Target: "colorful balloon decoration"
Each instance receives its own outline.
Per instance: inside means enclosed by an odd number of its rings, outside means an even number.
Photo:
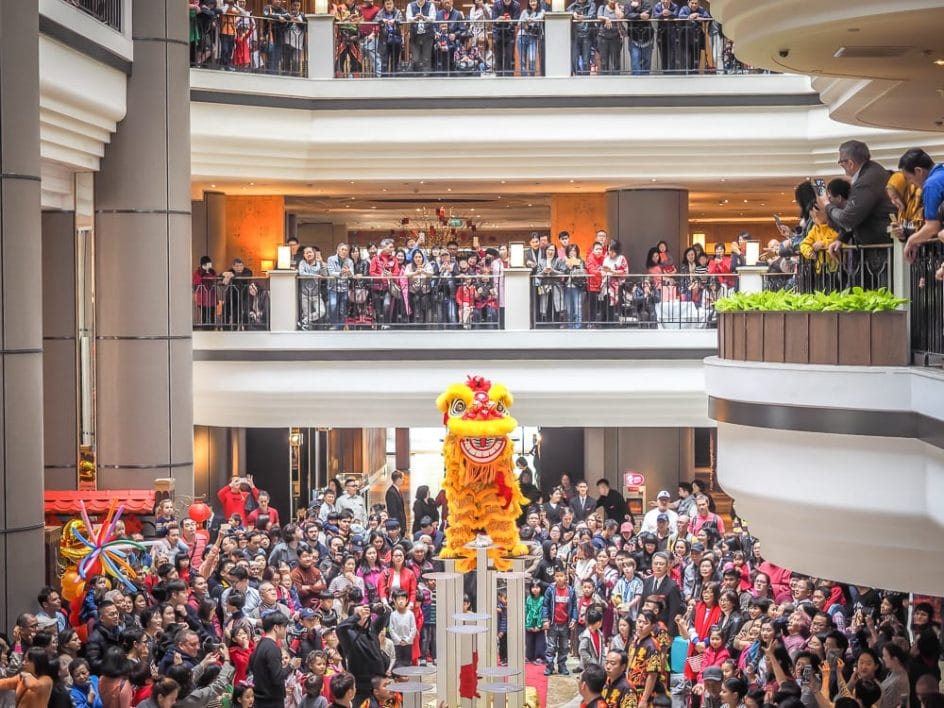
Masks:
[[[114,531],[125,507],[113,498],[105,519],[96,533],[87,513],[84,503],[80,500],[81,519],[71,519],[63,528],[60,544],[60,555],[69,563],[62,577],[62,594],[65,599],[71,600],[83,594],[86,579],[102,573],[113,578],[130,590],[137,589],[132,581],[136,579],[136,572],[128,562],[125,549],[145,550],[146,546],[140,542],[114,538]]]

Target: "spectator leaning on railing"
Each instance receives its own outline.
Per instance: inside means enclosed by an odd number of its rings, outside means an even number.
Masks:
[[[944,164],[935,164],[928,154],[920,148],[911,148],[900,158],[899,167],[910,184],[921,188],[925,224],[918,231],[909,237],[905,246],[904,255],[909,262],[913,261],[920,245],[935,238],[942,239],[942,206],[944,206]]]
[[[871,154],[866,144],[853,139],[840,144],[838,163],[852,180],[848,202],[842,207],[831,204],[826,193],[818,195],[818,206],[825,211],[829,224],[840,234],[840,238],[829,245],[830,253],[837,255],[843,243],[853,238],[860,247],[889,243],[888,229],[890,215],[897,213],[885,190],[889,177],[889,172],[879,164],[871,160]],[[886,258],[886,253],[882,250],[867,251],[865,256],[873,273],[881,272],[881,264],[875,261]]]

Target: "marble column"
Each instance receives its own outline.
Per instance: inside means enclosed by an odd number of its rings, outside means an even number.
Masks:
[[[45,489],[74,490],[77,486],[77,407],[76,304],[75,213],[71,211],[43,211],[42,216],[42,250],[44,254],[42,274],[43,292],[43,304],[44,434]]]
[[[0,626],[11,628],[18,613],[35,606],[35,592],[43,583],[43,403],[41,197],[40,164],[38,41],[38,0],[0,0],[0,303],[0,506]]]
[[[623,247],[623,253],[629,260],[631,273],[646,273],[645,261],[648,250],[662,240],[666,241],[677,263],[681,263],[681,255],[688,241],[688,190],[673,188],[660,189],[656,188],[631,189],[609,189],[606,193],[607,230],[610,238],[620,240]]]
[[[188,10],[176,0],[133,0],[134,71],[128,81],[127,114],[106,150],[96,184],[97,376],[99,488],[152,488],[154,478],[173,477],[178,494],[192,495],[193,471],[191,301],[191,238]]]

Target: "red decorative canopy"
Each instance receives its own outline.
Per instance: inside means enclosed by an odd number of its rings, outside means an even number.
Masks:
[[[46,490],[44,493],[45,501],[45,514],[79,514],[79,500],[84,501],[88,512],[92,514],[106,513],[113,498],[119,499],[125,506],[126,513],[141,514],[153,514],[155,499],[155,491],[147,489],[128,489],[126,490],[77,491]]]

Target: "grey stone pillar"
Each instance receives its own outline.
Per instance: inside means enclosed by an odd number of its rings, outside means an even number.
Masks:
[[[127,114],[106,150],[96,185],[97,367],[99,488],[150,488],[157,477],[174,477],[178,493],[192,494],[193,484],[191,297],[191,240],[188,10],[176,0],[133,0],[134,70],[128,84]]]
[[[35,590],[43,584],[43,407],[41,207],[38,50],[38,0],[0,0],[0,302],[0,498],[0,626],[11,628],[17,614],[35,606]]]
[[[654,246],[661,240],[667,241],[676,263],[680,263],[682,253],[688,241],[688,191],[683,189],[668,189],[647,188],[643,189],[616,189],[606,191],[607,224],[610,238],[619,239],[623,247],[623,252],[630,260],[631,273],[646,273],[645,259],[648,249]]]
[[[71,211],[57,211],[42,213],[43,289],[43,326],[44,414],[45,488],[57,490],[75,490],[77,485],[77,405],[76,308],[75,213]]]

